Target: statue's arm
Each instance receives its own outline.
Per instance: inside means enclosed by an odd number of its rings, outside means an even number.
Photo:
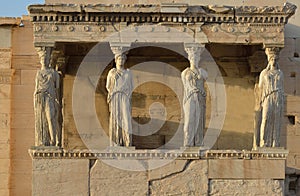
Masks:
[[[111,94],[113,90],[112,87],[113,89],[113,73],[114,69],[113,69],[109,71],[106,82],[106,88],[108,92],[107,99],[107,103],[110,103],[111,98]]]
[[[259,82],[258,86],[261,90],[263,87],[263,78],[265,74],[265,70],[263,70],[260,74],[259,78]]]
[[[35,80],[35,88],[33,97],[34,103],[34,109],[36,109],[38,103],[37,102],[36,96],[38,92],[39,80],[38,79],[39,75],[38,72],[37,72]]]
[[[39,82],[38,77],[39,77],[39,73],[37,72],[35,79],[35,86],[34,95],[36,95],[38,91]]]
[[[109,93],[111,92],[110,88],[111,90],[111,84],[112,70],[110,70],[107,77],[106,84],[106,88]]]
[[[189,79],[187,75],[187,71],[185,69],[181,74],[181,79],[184,87],[186,87],[187,84],[186,83],[187,80]]]

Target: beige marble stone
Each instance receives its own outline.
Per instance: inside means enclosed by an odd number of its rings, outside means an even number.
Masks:
[[[207,173],[208,168],[207,161],[203,160],[204,161],[200,160],[196,161],[188,161],[180,172],[175,172],[161,178],[153,179],[150,182],[150,191],[151,195],[206,195],[208,190],[208,178]]]
[[[12,38],[11,32],[12,28],[11,27],[11,23],[10,25],[4,26],[1,27],[0,32],[0,49],[0,57],[7,59],[8,56],[11,55],[11,51],[10,48],[12,44],[11,41],[11,36]],[[12,22],[11,21],[3,19],[2,19],[0,23],[5,24],[6,22],[8,23]],[[10,61],[10,56],[8,60],[9,63]],[[4,66],[6,68],[11,68],[9,67],[8,67]],[[1,65],[2,68],[3,65]],[[13,23],[15,22],[14,20]],[[7,65],[6,63],[5,65]]]
[[[172,174],[173,173],[177,173],[183,170],[187,163],[187,160],[175,160],[162,167],[156,169],[150,170],[149,170],[148,174],[148,178],[150,181],[154,179],[156,179],[163,178]]]
[[[145,172],[129,171],[118,169],[112,166],[108,165],[100,160],[97,160],[93,167],[91,168],[90,177],[90,195],[95,196],[100,194],[119,195],[146,195],[148,191],[147,173]],[[115,162],[118,160],[112,160]]]
[[[64,160],[40,160],[36,159],[38,160],[33,160],[33,179],[32,183],[33,185],[32,195],[68,195],[88,195],[89,191],[88,183],[89,177],[89,160],[74,160],[70,159]]]
[[[32,86],[34,84],[35,80],[34,80],[37,73],[37,71],[35,70],[21,70],[21,85],[28,85]]]
[[[208,177],[211,179],[285,179],[285,160],[238,160],[240,159],[234,160],[227,160],[218,159],[214,160],[209,160],[209,166]]]
[[[6,49],[0,49],[0,59],[1,63],[0,65],[0,69],[10,69],[11,67],[11,53],[12,53],[10,48]]]
[[[265,195],[280,196],[284,194],[284,181],[282,180],[229,180],[226,179],[222,180],[211,180],[210,183],[210,188],[209,195],[215,196],[232,195],[245,195],[249,196],[260,195]]]

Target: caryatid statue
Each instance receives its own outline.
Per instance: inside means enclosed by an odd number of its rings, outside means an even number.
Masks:
[[[261,120],[259,136],[259,147],[279,147],[280,143],[280,132],[283,113],[284,103],[284,88],[283,84],[284,80],[282,71],[279,69],[278,62],[280,48],[266,48],[265,52],[268,58],[268,64],[266,68],[260,73],[258,86],[260,91]]]
[[[129,69],[124,68],[124,64],[127,58],[126,54],[121,51],[114,51],[115,57],[116,68],[112,68],[109,72],[107,77],[106,88],[108,92],[107,101],[109,105],[110,116],[109,123],[109,128],[110,146],[125,146],[127,147],[132,145],[132,134],[131,111],[131,96],[133,88],[133,80],[131,72]]]
[[[60,81],[59,74],[50,65],[50,60],[51,48],[41,47],[36,49],[40,58],[41,68],[37,73],[35,82],[36,82],[34,94],[34,100],[35,122],[36,146],[60,146],[61,142],[58,137],[58,108],[60,108],[59,104],[58,96],[60,84],[59,81]]]
[[[197,146],[201,146],[203,141],[203,137],[205,125],[206,103],[206,94],[204,86],[206,79],[207,81],[208,76],[207,72],[202,68],[199,67],[200,56],[202,48],[195,44],[191,46],[185,46],[185,49],[188,54],[188,58],[190,62],[190,67],[187,68],[182,72],[181,77],[183,83],[184,89],[183,109],[184,111],[184,147]]]

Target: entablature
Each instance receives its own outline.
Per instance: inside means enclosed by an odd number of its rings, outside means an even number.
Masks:
[[[232,6],[191,6],[187,4],[182,4],[174,3],[172,4],[148,5],[132,5],[116,4],[106,5],[102,4],[92,5],[63,4],[47,5],[30,5],[28,8],[34,28],[35,45],[44,43],[67,42],[100,42],[110,35],[124,30],[130,28],[136,33],[140,27],[147,25],[152,26],[149,31],[155,33],[156,25],[174,28],[181,32],[185,32],[194,37],[196,41],[203,44],[208,43],[243,44],[257,44],[272,45],[280,47],[284,47],[284,26],[295,12],[296,6],[287,2],[284,6],[266,6],[262,7],[248,6],[240,6],[236,7]]]
[[[147,5],[132,5],[116,4],[106,5],[102,4],[92,5],[63,4],[47,5],[30,5],[28,8],[31,18],[33,22],[113,22],[149,22],[153,23],[166,22],[192,23],[193,22],[232,22],[255,23],[287,23],[289,17],[291,17],[295,12],[296,6],[287,2],[284,6],[276,6],[272,7],[268,6],[261,7],[249,6],[241,6],[237,7],[229,6],[217,6],[213,5],[203,6],[190,6],[187,4],[175,4]]]

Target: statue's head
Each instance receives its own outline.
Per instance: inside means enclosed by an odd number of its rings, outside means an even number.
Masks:
[[[200,58],[200,54],[198,54],[198,50],[196,49],[191,49],[196,52],[191,52],[188,56],[188,58],[191,64],[192,64],[196,67],[200,66],[199,65]]]
[[[199,67],[199,64],[201,52],[203,48],[198,46],[199,45],[191,46],[185,47],[185,49],[188,54],[188,58],[190,62],[191,67]]]
[[[50,61],[50,49],[49,49],[46,47],[37,47],[36,49],[39,56],[41,65],[41,69],[43,69],[48,68]]]
[[[278,47],[274,47],[272,48],[266,48],[265,51],[266,54],[268,59],[268,63],[269,69],[273,67],[274,68],[278,68],[278,63],[277,63],[279,56],[280,49]]]
[[[115,56],[115,60],[117,68],[123,67],[123,66],[127,59],[127,57],[125,53],[121,53],[123,54],[116,54]]]

